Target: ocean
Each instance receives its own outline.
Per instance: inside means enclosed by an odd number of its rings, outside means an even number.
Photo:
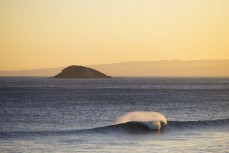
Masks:
[[[64,153],[80,152],[103,153],[101,152],[114,153],[177,152],[229,152],[229,78],[130,78],[94,79],[58,79],[43,77],[0,77],[0,153],[26,153],[28,152],[39,153],[65,152]],[[159,119],[153,115],[159,113],[167,119],[167,124],[161,124],[161,128],[151,128],[154,123]],[[137,121],[130,117],[128,122],[117,123],[117,119],[132,113],[142,116]],[[149,117],[151,120],[144,120]]]

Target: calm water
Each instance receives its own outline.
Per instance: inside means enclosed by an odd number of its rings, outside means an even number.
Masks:
[[[229,79],[221,78],[132,78],[94,79],[61,79],[39,78],[23,77],[25,78],[4,77],[0,77],[0,152],[90,152],[164,152],[229,152]],[[159,130],[148,130],[140,123],[128,123],[120,125],[114,125],[114,121],[123,114],[134,111],[146,111],[159,112],[165,115],[168,121],[168,125]]]

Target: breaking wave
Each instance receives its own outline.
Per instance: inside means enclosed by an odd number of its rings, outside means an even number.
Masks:
[[[165,116],[160,113],[156,112],[146,112],[141,111],[137,112],[131,112],[124,115],[118,118],[115,123],[118,124],[130,122],[139,122],[145,126],[149,128],[147,129],[154,130],[158,130],[163,126],[167,124],[167,120]]]
[[[167,120],[164,115],[161,114],[156,112],[131,112],[133,113],[128,113],[118,118],[115,122],[115,124],[107,126],[89,129],[72,130],[62,131],[22,131],[14,132],[16,131],[10,132],[0,132],[0,139],[11,138],[18,138],[34,136],[42,136],[63,135],[67,135],[93,133],[120,133],[120,132],[136,134],[141,133],[159,133],[163,131],[164,132],[168,133],[171,131],[177,131],[195,129],[193,130],[214,128],[221,129],[229,129],[229,119],[210,120],[198,121],[167,121]]]

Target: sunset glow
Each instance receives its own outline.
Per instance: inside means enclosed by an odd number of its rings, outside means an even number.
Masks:
[[[134,61],[148,61],[178,59],[187,60],[210,59],[229,59],[229,0],[126,0],[47,0],[0,0],[0,70],[14,70],[55,67],[76,64],[84,65],[93,64],[101,64]]]

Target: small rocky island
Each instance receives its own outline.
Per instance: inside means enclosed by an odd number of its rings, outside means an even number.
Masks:
[[[108,76],[105,74],[93,69],[81,66],[71,65],[73,66],[68,66],[68,67],[62,70],[62,72],[61,72],[52,78],[110,78],[112,77]]]

